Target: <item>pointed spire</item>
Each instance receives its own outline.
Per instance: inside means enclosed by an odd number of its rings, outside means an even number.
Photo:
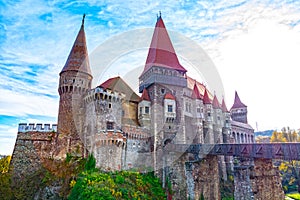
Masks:
[[[150,101],[150,98],[148,92],[146,88],[144,88],[141,98],[141,100],[140,101],[146,100],[144,101]]]
[[[238,95],[237,91],[235,91],[235,98],[233,106],[232,105],[231,110],[237,108],[241,108],[248,107],[243,103],[242,103]]]
[[[149,49],[147,58],[144,70],[142,74],[149,70],[152,66],[159,66],[180,71],[185,73],[187,70],[180,64],[167,31],[163,21],[160,13],[157,19],[157,20],[152,38],[151,44]]]
[[[227,105],[226,107],[225,101],[223,96],[222,103],[221,107],[223,112],[228,112]]]
[[[212,102],[214,110],[215,109],[220,109],[220,107],[221,109],[220,104],[217,98],[216,94],[214,94],[213,102]]]
[[[198,87],[197,88],[196,82],[195,82],[192,94],[192,98],[195,99],[202,99],[203,97],[200,93]]]
[[[210,99],[206,88],[205,89],[203,99],[203,103],[206,104],[211,104],[212,103]]]
[[[87,49],[85,33],[84,29],[84,25],[85,13],[83,16],[82,23],[81,27],[78,33],[76,38],[65,65],[60,73],[60,74],[66,71],[78,71],[86,73],[90,75],[91,75],[91,71],[89,63],[88,53]]]

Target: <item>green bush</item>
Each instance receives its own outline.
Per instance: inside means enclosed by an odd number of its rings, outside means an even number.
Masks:
[[[164,191],[158,178],[152,173],[143,174],[136,172],[121,171],[119,172],[108,172],[108,173],[93,171],[85,171],[79,175],[75,184],[68,199],[72,200],[79,199],[126,199],[130,200],[145,199],[166,199],[166,195]]]
[[[294,193],[292,194],[287,194],[286,196],[290,197],[291,198],[296,200],[300,200],[300,194],[298,193]]]

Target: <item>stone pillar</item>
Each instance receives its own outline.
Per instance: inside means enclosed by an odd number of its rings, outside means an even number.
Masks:
[[[276,200],[281,200],[285,198],[285,196],[282,188],[281,179],[278,170],[274,168],[272,163],[272,159],[266,159],[260,158],[258,159],[254,159],[254,163],[255,165],[253,171],[251,175],[252,189],[254,195],[254,199],[259,200],[269,199]]]
[[[250,176],[252,165],[250,165],[250,161],[248,160],[241,159],[239,160],[235,159],[234,168],[234,199],[237,200],[253,200],[254,198],[252,190]]]
[[[202,194],[204,197],[204,199],[212,199],[216,200],[221,199],[220,188],[219,168],[218,165],[218,157],[216,156],[208,156],[196,164],[195,162],[193,168],[194,189],[194,193],[189,196],[194,196],[194,199],[200,199]]]

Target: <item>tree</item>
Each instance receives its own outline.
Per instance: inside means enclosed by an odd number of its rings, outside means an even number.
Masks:
[[[282,161],[279,167],[279,168],[281,175],[282,173],[283,179],[283,187],[284,185],[288,188],[292,185],[293,185],[297,184],[298,188],[298,192],[300,192],[300,162],[298,161],[290,161],[286,162]],[[288,127],[283,127],[280,132],[274,131],[271,137],[270,142],[300,142],[300,138],[299,133],[294,130],[293,130]]]
[[[7,156],[1,159],[0,160],[0,173],[6,173],[8,172],[11,159],[11,156]]]

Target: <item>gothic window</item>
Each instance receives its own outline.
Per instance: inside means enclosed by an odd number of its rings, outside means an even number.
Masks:
[[[149,114],[149,107],[147,105],[145,108],[145,113],[148,114]]]
[[[113,122],[107,122],[107,130],[112,130],[113,128]]]
[[[172,105],[168,105],[168,112],[173,112],[173,106]]]

